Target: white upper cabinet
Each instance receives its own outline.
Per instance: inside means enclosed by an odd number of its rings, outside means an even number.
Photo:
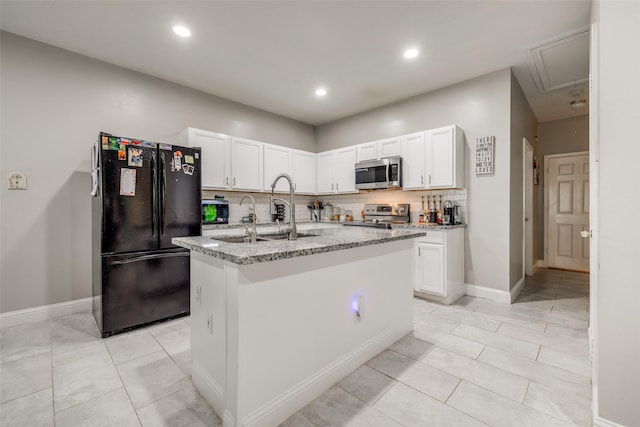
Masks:
[[[404,163],[403,187],[405,190],[418,189],[459,188],[464,187],[463,142],[463,133],[457,126],[447,126],[407,136],[404,145]]]
[[[358,192],[355,188],[355,165],[357,156],[355,146],[318,153],[317,172],[317,192],[320,194],[345,193]]]
[[[359,162],[397,156],[402,156],[403,148],[402,143],[404,139],[404,136],[392,138],[366,143],[356,145],[357,153],[357,161]]]
[[[378,158],[383,158],[400,156],[401,158],[403,155],[403,140],[406,138],[402,136],[402,137],[391,138],[383,140],[377,142],[377,148]]]
[[[355,187],[355,174],[356,150],[352,147],[347,147],[342,149],[337,150],[336,161],[334,168],[336,179],[336,192],[340,193],[355,192],[357,191]]]
[[[231,137],[231,170],[230,189],[253,191],[262,191],[263,187],[263,143],[247,139]]]
[[[405,137],[404,145],[403,170],[403,189],[407,190],[416,189],[423,189],[426,187],[425,172],[425,153],[424,132],[413,134]]]
[[[371,142],[369,143],[360,144],[356,146],[357,152],[357,160],[358,162],[370,160],[374,160],[378,158],[378,146],[377,142]]]
[[[317,190],[316,183],[316,174],[317,166],[315,153],[308,152],[294,149],[292,150],[293,164],[293,175],[296,193],[311,194],[315,194]]]
[[[292,151],[290,148],[269,144],[264,144],[264,181],[263,185],[265,191],[271,191],[271,186],[275,178],[281,173],[285,173],[293,177],[292,156]],[[289,192],[289,185],[287,179],[280,179],[277,183],[275,189],[276,192],[287,193]]]
[[[335,193],[335,181],[333,173],[334,152],[330,151],[326,152],[318,153],[317,158],[317,192],[320,194],[328,194]]]
[[[460,188],[464,187],[463,150],[463,135],[461,130],[455,126],[449,126],[425,132],[425,141],[427,149],[427,160],[428,172],[430,179],[429,188]]]
[[[216,189],[227,189],[229,186],[229,178],[230,166],[229,162],[230,144],[230,137],[225,135],[193,128],[185,128],[180,135],[180,144],[191,147],[201,147],[201,170],[202,187]]]

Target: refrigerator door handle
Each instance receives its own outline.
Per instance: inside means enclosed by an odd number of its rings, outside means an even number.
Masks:
[[[160,210],[159,208],[160,216],[160,238],[164,237],[165,225],[165,207],[166,185],[166,169],[165,154],[163,151],[160,155],[161,165],[159,171],[161,175],[161,179],[160,204]]]
[[[187,252],[173,252],[175,253],[156,254],[139,256],[111,262],[110,265],[122,265],[127,264],[154,259],[168,258],[173,257],[189,257],[191,253]]]
[[[158,189],[157,178],[157,164],[156,151],[151,151],[152,171],[152,201],[151,205],[152,215],[152,236],[155,237],[157,228],[157,196]]]

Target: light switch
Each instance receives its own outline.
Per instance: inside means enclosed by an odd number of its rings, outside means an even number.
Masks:
[[[24,174],[20,172],[15,171],[9,173],[8,178],[8,190],[27,190],[27,180]]]

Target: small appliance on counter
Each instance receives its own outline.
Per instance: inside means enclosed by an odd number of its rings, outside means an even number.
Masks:
[[[364,217],[364,221],[358,222],[345,222],[345,225],[361,226],[365,226],[388,229],[392,228],[392,224],[410,223],[410,204],[365,204],[363,209]]]
[[[202,199],[202,225],[223,224],[228,224],[229,212],[228,200],[217,199]]]

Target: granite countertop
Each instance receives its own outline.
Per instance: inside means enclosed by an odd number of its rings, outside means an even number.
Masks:
[[[334,251],[419,237],[425,235],[425,230],[408,228],[387,230],[363,227],[337,227],[336,228],[305,230],[300,230],[299,233],[313,233],[313,237],[302,237],[297,240],[290,241],[285,239],[279,240],[260,241],[253,244],[249,243],[229,243],[214,239],[225,236],[200,236],[172,238],[172,244],[241,265],[245,265]],[[230,236],[237,236],[239,233],[229,233]],[[258,238],[261,233],[258,227]]]
[[[466,228],[468,224],[444,225],[430,225],[426,223],[407,223],[405,224],[393,224],[392,227],[402,229],[412,229],[435,230],[448,230],[460,228]]]

